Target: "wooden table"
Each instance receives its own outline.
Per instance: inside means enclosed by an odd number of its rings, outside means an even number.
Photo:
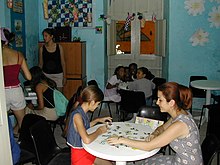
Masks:
[[[159,151],[159,148],[148,152],[134,148],[129,147],[124,145],[109,145],[107,142],[107,138],[114,135],[128,137],[132,139],[139,139],[143,140],[147,135],[153,131],[149,126],[147,126],[140,124],[121,122],[113,122],[111,126],[109,126],[109,128],[108,132],[99,136],[96,140],[89,144],[86,144],[82,143],[85,150],[95,156],[100,158],[109,160],[116,161],[116,165],[126,165],[127,160],[128,161],[134,161],[144,159],[149,157],[155,154]],[[91,133],[95,131],[101,125],[97,125],[87,130],[88,133]]]

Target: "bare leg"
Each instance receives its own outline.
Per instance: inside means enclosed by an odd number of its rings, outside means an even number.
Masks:
[[[19,126],[17,122],[13,129],[13,131],[14,135],[18,135],[19,130]]]
[[[18,123],[18,127],[21,128],[22,121],[24,117],[25,113],[24,109],[20,109],[22,110],[18,110],[14,111],[13,109],[13,112],[16,118]]]
[[[113,165],[112,162],[104,159],[98,158],[96,158],[94,164],[95,165]]]

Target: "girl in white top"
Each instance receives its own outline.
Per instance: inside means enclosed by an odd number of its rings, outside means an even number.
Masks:
[[[115,70],[114,75],[109,79],[107,84],[106,87],[104,94],[104,101],[109,101],[120,102],[121,100],[121,96],[118,94],[117,89],[118,86],[121,81],[122,83],[122,81],[124,77],[125,72],[124,71],[124,67],[122,66],[118,66]]]

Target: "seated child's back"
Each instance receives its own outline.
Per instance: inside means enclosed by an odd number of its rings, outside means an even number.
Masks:
[[[148,103],[148,99],[150,99],[152,95],[152,91],[155,87],[155,84],[151,81],[146,78],[147,73],[145,73],[149,70],[148,69],[144,67],[140,67],[137,71],[137,80],[135,80],[132,82],[128,82],[128,89],[131,90],[141,91],[144,92],[145,96],[145,97]]]

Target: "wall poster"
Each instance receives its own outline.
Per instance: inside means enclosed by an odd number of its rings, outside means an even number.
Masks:
[[[23,13],[23,1],[21,0],[13,0],[13,12],[19,13]]]
[[[48,27],[61,27],[65,26],[80,27],[92,27],[93,25],[92,26],[93,9],[92,0],[48,0],[48,17],[49,15],[48,22]]]

